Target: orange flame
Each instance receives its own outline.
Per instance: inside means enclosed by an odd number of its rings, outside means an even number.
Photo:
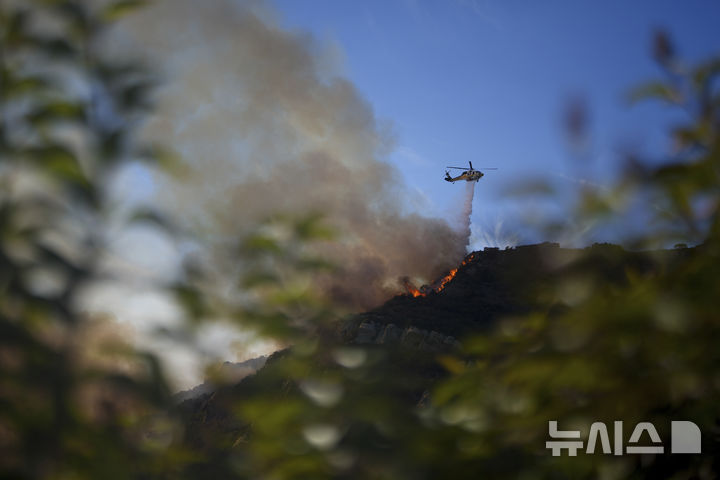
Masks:
[[[428,293],[433,292],[437,293],[443,290],[446,286],[456,275],[460,267],[467,265],[467,264],[475,259],[475,254],[473,253],[466,257],[458,268],[453,269],[446,275],[436,282],[433,287],[423,287],[422,290],[418,289],[411,283],[407,277],[403,278],[403,283],[407,293],[407,295],[414,297],[424,297],[428,295]]]
[[[422,292],[413,285],[410,281],[408,277],[403,277],[405,278],[402,278],[403,285],[406,290],[407,294],[413,297],[425,296],[425,293]]]
[[[413,297],[425,296],[427,295],[421,292],[416,288],[413,286],[411,285],[407,287],[408,289],[408,293]]]
[[[439,292],[445,288],[446,284],[452,280],[455,276],[458,271],[458,268],[451,270],[448,275],[444,276],[439,282],[437,287],[433,290],[436,292]]]

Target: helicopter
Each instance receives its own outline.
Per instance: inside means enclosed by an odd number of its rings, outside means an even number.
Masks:
[[[464,170],[462,174],[458,176],[453,178],[447,170],[446,171],[445,180],[453,183],[460,180],[465,180],[468,182],[477,181],[484,176],[483,172],[474,169],[470,160],[469,163],[469,169],[464,167],[459,167],[449,166],[445,168],[451,169],[455,169]],[[484,168],[484,170],[497,170],[497,168]]]

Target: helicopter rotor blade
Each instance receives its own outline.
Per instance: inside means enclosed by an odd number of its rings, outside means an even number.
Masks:
[[[470,160],[469,162],[470,170],[473,170],[472,162]]]
[[[477,169],[473,169],[473,171],[490,170],[498,170],[498,168],[496,167],[480,167]],[[469,169],[466,167],[455,167],[449,166],[445,168],[451,169],[455,169],[468,171]]]

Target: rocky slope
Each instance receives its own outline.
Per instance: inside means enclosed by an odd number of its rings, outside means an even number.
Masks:
[[[219,385],[236,383],[240,382],[243,378],[255,373],[265,365],[267,358],[265,355],[260,357],[249,359],[242,362],[225,362],[216,369],[212,378],[205,379],[203,383],[196,386],[191,389],[179,392],[174,395],[175,400],[179,403],[200,396],[211,393],[217,389]]]

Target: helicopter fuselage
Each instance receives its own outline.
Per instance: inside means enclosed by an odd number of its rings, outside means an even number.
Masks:
[[[446,174],[445,180],[453,183],[457,181],[466,180],[464,181],[470,182],[474,181],[476,182],[485,175],[481,172],[476,170],[467,170],[460,175],[454,178],[450,176],[447,171]]]

